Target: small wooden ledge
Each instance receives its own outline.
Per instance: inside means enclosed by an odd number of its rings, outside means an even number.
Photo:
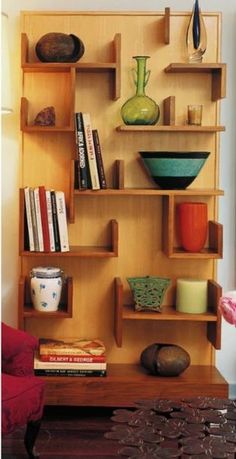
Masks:
[[[176,321],[207,322],[207,338],[216,349],[220,349],[221,343],[221,317],[218,309],[219,299],[222,293],[222,287],[213,280],[208,280],[208,308],[206,313],[198,314],[189,314],[176,311],[175,305],[164,305],[160,313],[149,311],[135,311],[134,305],[125,305],[123,302],[123,294],[124,290],[122,282],[120,278],[116,277],[114,281],[115,306],[114,323],[114,334],[117,346],[122,348],[123,326],[123,321],[126,320],[172,321]]]
[[[173,114],[175,110],[175,105],[171,95],[169,98],[165,99],[164,106],[164,121],[167,124],[161,125],[158,124],[154,125],[120,125],[115,129],[119,132],[151,132],[155,133],[167,132],[172,133],[179,132],[190,133],[195,132],[209,133],[209,134],[217,132],[225,131],[225,126],[214,126],[206,125],[208,126],[200,125],[180,125],[168,124],[172,118],[173,121]]]
[[[20,122],[20,128],[22,132],[29,133],[42,133],[49,132],[47,133],[64,132],[70,132],[68,133],[74,132],[73,116],[71,112],[70,117],[69,124],[65,126],[43,126],[31,124],[28,120],[28,100],[24,97],[22,97],[21,100]],[[74,107],[74,103],[73,100],[71,106]],[[71,97],[73,97],[72,94],[71,92]]]
[[[225,98],[226,94],[226,63],[202,63],[198,64],[178,63],[172,63],[163,70],[167,73],[201,73],[199,74],[207,73],[211,73],[212,77],[212,101],[216,101],[220,99]]]
[[[162,231],[163,251],[168,258],[175,259],[218,259],[222,258],[223,254],[223,225],[215,221],[208,221],[208,247],[204,248],[201,252],[194,253],[185,251],[185,250],[179,247],[174,247],[174,236],[176,231],[175,226],[175,196],[163,196],[163,202]]]
[[[63,285],[61,299],[58,311],[52,312],[43,312],[35,310],[32,303],[31,299],[30,290],[30,278],[25,276],[21,276],[19,282],[19,328],[24,328],[24,320],[27,318],[36,318],[45,319],[49,318],[58,319],[72,318],[73,290],[73,280],[71,277],[67,277]]]

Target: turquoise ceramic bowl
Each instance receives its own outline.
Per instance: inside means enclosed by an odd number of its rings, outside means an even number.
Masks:
[[[160,188],[165,189],[184,189],[190,185],[198,175],[210,153],[211,152],[204,152],[200,151],[196,152],[169,152],[143,151],[139,152],[145,167],[151,177]]]

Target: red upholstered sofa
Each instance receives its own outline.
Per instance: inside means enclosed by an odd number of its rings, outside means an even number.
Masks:
[[[2,434],[4,435],[13,432],[17,427],[27,426],[24,441],[27,452],[31,459],[38,457],[34,451],[34,445],[40,426],[43,410],[44,382],[39,378],[34,376],[33,367],[33,355],[38,346],[38,340],[34,337],[23,331],[15,329],[3,323],[1,329],[2,335]]]

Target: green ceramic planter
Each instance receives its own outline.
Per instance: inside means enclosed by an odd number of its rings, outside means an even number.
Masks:
[[[135,304],[135,310],[139,311],[142,310],[152,310],[157,312],[161,312],[161,306],[163,299],[165,293],[170,284],[170,279],[166,278],[146,276],[144,277],[126,278],[129,284],[132,291]]]

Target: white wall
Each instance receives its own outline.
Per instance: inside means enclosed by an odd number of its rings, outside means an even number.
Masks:
[[[2,0],[2,10],[9,14],[9,20],[11,32],[10,39],[12,54],[12,84],[14,100],[14,114],[4,117],[2,123],[2,283],[2,318],[8,323],[13,325],[17,324],[17,296],[18,262],[18,195],[20,163],[19,164],[20,148],[19,116],[20,82],[21,75],[19,60],[20,45],[19,40],[19,12],[25,10],[131,10],[140,10],[163,11],[167,6],[176,11],[191,11],[193,0],[167,0],[163,1],[151,0],[138,0],[134,2],[130,0],[59,0],[55,1],[51,0]],[[222,101],[221,118],[221,124],[226,125],[226,133],[221,133],[221,186],[225,191],[225,197],[220,199],[220,214],[219,219],[224,225],[224,259],[218,263],[218,280],[224,291],[236,289],[236,252],[235,248],[236,224],[235,212],[236,206],[236,161],[235,150],[236,140],[235,117],[236,95],[236,56],[235,52],[236,28],[236,0],[200,0],[200,5],[203,11],[222,11],[223,15],[222,40],[222,62],[228,63],[227,90],[227,98]],[[222,350],[217,352],[216,360],[217,366],[221,372],[230,383],[236,384],[236,329],[223,321]]]

